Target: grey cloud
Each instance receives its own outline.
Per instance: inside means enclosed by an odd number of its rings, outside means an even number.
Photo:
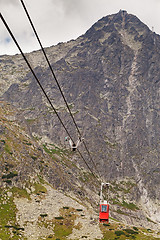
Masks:
[[[50,46],[59,42],[67,41],[71,39],[74,39],[83,34],[97,21],[104,16],[118,12],[120,9],[124,9],[128,11],[128,13],[134,14],[150,27],[154,26],[157,33],[160,28],[160,19],[159,14],[160,4],[160,0],[112,0],[24,0],[33,21],[41,39],[41,40],[45,46]],[[36,40],[31,36],[32,32],[31,28],[22,8],[20,0],[0,0],[0,10],[5,17],[11,28],[21,42],[23,43],[24,51],[32,51],[36,48],[35,45]],[[7,42],[7,48],[4,50],[4,42],[8,35],[4,29],[0,21],[0,53],[10,53],[9,51],[13,46],[12,42]]]
[[[7,4],[14,5],[18,5],[19,4],[18,0],[0,0],[0,6],[3,5],[9,5]]]
[[[84,3],[86,2],[84,0],[78,1],[80,0],[52,0],[52,3],[55,5],[60,5],[63,9],[64,13],[67,15],[73,15],[75,13],[79,14],[82,11],[84,11],[85,5]]]

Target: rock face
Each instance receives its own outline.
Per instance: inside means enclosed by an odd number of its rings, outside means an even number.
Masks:
[[[135,191],[129,198],[130,201],[136,201],[151,220],[160,224],[160,190],[159,186],[160,180],[160,166],[159,162],[160,150],[160,119],[159,115],[160,97],[160,64],[159,66],[160,55],[159,51],[160,45],[160,36],[153,32],[136,17],[124,11],[103,18],[93,25],[84,35],[80,36],[77,40],[59,44],[50,48],[46,49],[49,58],[58,80],[77,123],[88,146],[99,171],[105,180],[110,182],[121,181],[128,178],[134,181]],[[20,114],[27,122],[30,133],[42,141],[52,141],[60,146],[64,146],[66,133],[59,121],[47,102],[31,73],[28,70],[21,56],[17,55],[13,57],[9,56],[0,56],[1,68],[1,76],[0,81],[1,85],[1,99],[11,103],[20,110]],[[63,100],[40,51],[26,54],[33,67],[44,88],[74,139],[76,140],[78,136],[72,120],[69,115]],[[94,172],[95,168],[88,157],[88,163]],[[81,145],[80,149],[87,158],[87,154]],[[114,199],[114,193],[117,197],[118,191],[112,193]]]

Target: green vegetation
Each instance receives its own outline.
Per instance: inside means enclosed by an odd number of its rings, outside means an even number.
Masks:
[[[29,142],[28,142],[24,144],[27,144],[25,145],[31,146],[33,144]]]
[[[69,209],[69,207],[63,207],[63,209]]]
[[[83,172],[83,174],[80,178],[79,176],[79,180],[85,183],[85,182],[89,182],[93,177],[92,173],[88,172]]]
[[[26,119],[26,121],[30,124],[34,123],[36,120],[37,119]],[[34,110],[34,109],[33,108],[33,110]]]
[[[52,154],[52,151],[50,149],[49,150],[45,144],[44,143],[43,147],[46,153]]]
[[[10,184],[13,182],[10,180],[16,176],[18,176],[18,173],[14,171],[15,172],[10,172],[10,173],[2,176],[3,182],[7,182],[5,183]]]
[[[49,183],[45,181],[41,175],[38,175],[39,180],[41,184],[44,184],[49,185]]]
[[[47,214],[40,214],[41,217],[47,217],[49,215]]]
[[[112,148],[116,148],[117,144],[118,143],[112,143],[107,140],[109,139],[106,139],[105,142],[108,146],[108,147]]]
[[[44,227],[53,226],[54,235],[50,234],[46,239],[50,239],[54,240],[58,239],[62,240],[66,240],[68,239],[67,237],[72,233],[73,227],[77,228],[75,229],[80,229],[81,227],[80,225],[74,226],[74,221],[75,221],[76,218],[75,209],[67,207],[62,207],[64,208],[60,209],[60,216],[53,218],[55,219],[49,220],[48,221],[46,214],[40,214],[41,218],[39,218],[39,225]]]
[[[112,204],[115,204],[128,209],[133,210],[131,211],[139,210],[139,208],[133,203],[128,203],[124,201],[121,203],[120,201],[116,200],[112,200]]]
[[[139,208],[133,203],[128,203],[124,201],[123,201],[121,205],[122,206],[128,209],[135,211],[135,210],[139,210]]]
[[[83,211],[83,209],[76,209],[76,211],[81,212],[79,211]]]
[[[124,181],[123,181],[116,183],[116,181],[112,182],[112,185],[110,185],[110,191],[112,191],[112,192],[117,194],[117,192],[123,192],[125,194],[130,193],[130,192],[134,186],[135,186],[137,185],[133,182],[131,182],[131,180],[126,181],[128,180]]]
[[[5,143],[5,147],[4,150],[11,155],[14,153],[11,151],[10,146]]]
[[[29,146],[33,145],[31,144],[33,143],[28,142],[27,140],[23,140],[23,143]]]
[[[9,174],[5,175],[2,176],[2,179],[6,179],[4,178],[9,179],[10,179],[16,176],[18,176],[18,173],[16,172],[10,172]]]
[[[47,193],[47,189],[41,184],[39,183],[35,183],[34,186],[35,190],[34,193],[38,195],[40,195],[42,193]]]
[[[134,229],[124,229],[125,232],[129,234],[138,234],[138,232],[133,230]]]
[[[36,156],[31,156],[31,157],[34,161],[38,159],[37,158]]]
[[[0,202],[0,238],[1,239],[3,240],[10,239],[11,233],[11,231],[13,235],[12,239],[18,240],[19,238],[19,230],[21,230],[23,229],[19,229],[19,228],[16,223],[16,212],[17,210],[15,205],[13,201],[13,197],[8,198],[6,192],[3,192],[3,197],[1,197]],[[12,230],[13,228],[14,230],[14,231]]]
[[[69,105],[70,111],[74,106],[74,104],[72,103],[70,104]]]
[[[110,219],[116,222],[118,222],[120,221],[112,217],[110,217]]]
[[[160,238],[156,238],[151,235],[147,235],[145,231],[145,233],[144,235],[143,229],[139,229],[136,227],[124,229],[122,225],[117,223],[112,223],[114,224],[110,224],[110,226],[107,226],[103,224],[100,225],[100,228],[103,234],[103,240],[112,240],[116,239],[123,240],[130,240],[134,239],[139,240],[156,240],[160,239]]]
[[[151,219],[147,217],[147,221],[154,223],[155,223],[155,222],[151,220]]]
[[[108,223],[103,223],[103,226],[110,226],[110,224]]]
[[[125,235],[125,233],[123,231],[119,230],[114,232],[116,233],[115,234],[118,236]]]
[[[17,187],[13,187],[11,190],[11,191],[14,197],[15,196],[21,198],[28,198],[26,199],[31,200],[29,193],[24,189],[21,189]]]
[[[72,230],[74,226],[74,220],[76,219],[76,215],[74,213],[73,215],[74,209],[70,208],[68,209],[64,209],[64,208],[60,210],[60,212],[61,216],[59,218],[55,218],[55,225],[54,229],[55,237],[54,235],[55,239],[59,238],[58,239],[64,240],[68,239],[66,237],[70,235],[72,232]]]
[[[61,216],[57,217],[54,218],[60,220],[63,219],[65,219]]]
[[[44,144],[43,147],[44,151],[50,155],[54,161],[61,165],[65,166],[70,169],[71,168],[78,168],[76,164],[70,160],[70,155],[71,157],[73,153],[70,151],[66,149],[60,148],[56,146],[53,144]],[[71,174],[70,170],[68,170],[67,174]]]
[[[128,214],[124,212],[120,209],[119,208],[116,212],[119,214],[126,215],[127,217]]]
[[[68,153],[67,150],[62,149],[54,145],[55,144],[50,144],[50,147],[49,147],[45,144],[44,143],[43,147],[46,153],[51,154],[49,155],[56,154],[62,157],[63,155]]]
[[[134,226],[133,229],[136,231],[138,231],[138,228]]]
[[[23,236],[25,228],[19,226],[16,221],[16,214],[17,210],[15,205],[13,201],[13,196],[24,197],[29,197],[29,194],[23,189],[21,189],[14,187],[8,190],[8,192],[4,192],[1,188],[0,191],[1,196],[0,203],[0,239],[4,240],[9,239],[17,240],[20,239],[25,239]],[[72,232],[73,228],[81,230],[81,224],[74,225],[76,217],[77,217],[76,213],[82,211],[82,209],[75,209],[65,206],[60,210],[60,216],[56,217],[51,220],[48,220],[48,213],[41,213],[38,220],[38,224],[42,227],[48,228],[48,227],[53,229],[54,233],[45,238],[46,240],[49,239],[55,240],[58,239],[63,240],[67,240],[67,238]],[[130,240],[134,239],[139,240],[157,240],[151,235],[146,235],[153,233],[150,229],[143,231],[143,229],[138,229],[137,227],[127,228],[123,227],[123,225],[118,223],[111,223],[107,224],[103,222],[100,226],[103,236],[103,240],[114,240],[112,239],[126,240],[126,239]],[[36,186],[36,190],[39,194],[43,188],[42,184],[37,183],[33,186]],[[87,236],[83,236],[84,240]]]
[[[24,228],[22,228],[18,226],[6,225],[5,228],[12,228],[16,230],[23,230],[24,232]]]
[[[6,184],[11,184],[12,182],[13,181],[6,179],[8,180],[4,180],[4,182],[8,183]]]

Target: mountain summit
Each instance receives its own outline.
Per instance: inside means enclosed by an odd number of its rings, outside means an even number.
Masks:
[[[135,16],[121,10],[118,13],[104,17],[94,24],[85,34],[74,40],[45,49],[48,57],[80,130],[89,148],[96,165],[104,180],[112,184],[110,201],[112,205],[117,204],[121,207],[132,202],[138,206],[134,210],[141,209],[141,218],[135,212],[135,219],[129,220],[123,212],[118,218],[131,223],[139,222],[143,226],[160,224],[160,165],[159,161],[160,151],[160,113],[159,109],[160,103],[160,95],[159,91],[160,85],[160,36],[153,32]],[[26,66],[20,54],[13,56],[0,56],[1,72],[0,86],[1,100],[9,103],[18,109],[21,122],[27,124],[29,134],[41,144],[56,144],[60,147],[69,148],[65,141],[66,133],[56,116],[46,101],[34,78]],[[37,51],[26,55],[49,97],[75,140],[79,139],[78,135],[66,108],[65,104],[41,52]],[[95,171],[94,167],[81,144],[80,149],[83,153],[90,167]],[[78,155],[73,155],[71,160],[76,160],[81,167],[85,167]],[[117,212],[111,216],[117,217]]]

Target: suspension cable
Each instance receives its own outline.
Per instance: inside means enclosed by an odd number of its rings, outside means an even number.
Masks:
[[[64,124],[55,108],[52,103],[44,89],[35,73],[27,59],[24,54],[16,39],[13,34],[4,18],[0,12],[0,17],[6,28],[16,45],[23,57],[28,66],[36,80],[38,84],[48,101],[58,118],[63,127],[68,135],[72,141],[74,144],[74,142],[70,134]],[[82,159],[85,163],[88,168],[92,174],[97,180],[98,182],[98,179],[96,175],[95,175],[90,167],[79,150],[78,151]]]
[[[21,53],[28,66],[36,80],[44,94],[47,99],[49,103],[53,109],[59,120],[64,128],[71,139],[72,139],[67,129],[59,116],[58,113],[53,105],[45,91],[36,75],[27,59],[25,56],[18,43],[10,29],[8,25],[3,17],[1,13],[0,12],[0,16],[4,24],[12,38],[15,43],[17,47]]]
[[[50,69],[54,79],[55,79],[56,82],[60,92],[66,105],[70,115],[76,128],[79,135],[80,139],[82,139],[82,136],[77,124],[71,111],[68,104],[63,92],[59,83],[55,74],[48,58],[44,48],[41,42],[37,32],[34,26],[33,21],[32,21],[28,11],[25,5],[23,0],[20,0],[30,23],[36,37],[38,41],[42,51],[44,55]],[[86,150],[99,176],[101,179],[101,176],[94,161],[93,160],[91,155],[86,144],[83,139],[83,143]]]
[[[80,136],[81,136],[81,134],[78,127],[72,114],[68,104],[62,90],[58,81],[51,65],[46,53],[42,44],[35,28],[32,21],[30,16],[24,3],[23,0],[20,0],[25,11],[31,25],[33,30],[40,45],[42,51],[45,57],[51,71],[54,78],[56,82],[60,92],[63,98],[72,119],[75,125]]]

